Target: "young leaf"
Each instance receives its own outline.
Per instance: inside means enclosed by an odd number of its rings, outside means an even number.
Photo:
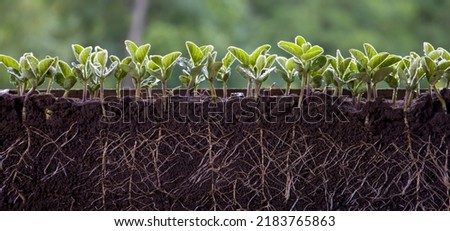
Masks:
[[[431,73],[430,74],[434,72],[436,68],[436,66],[434,62],[430,57],[426,56],[422,58],[422,66],[424,67],[424,71],[427,73]]]
[[[301,56],[302,60],[304,60],[308,61],[313,59],[317,57],[323,53],[325,51],[319,46],[315,45],[313,46]]]
[[[450,60],[444,60],[446,61],[442,61],[437,65],[436,69],[439,70],[447,71],[450,67]]]
[[[368,59],[363,52],[360,51],[356,49],[350,49],[349,51],[352,56],[358,63],[364,67],[366,67],[369,60]]]
[[[107,50],[103,50],[96,52],[95,58],[95,62],[99,64],[100,66],[104,68],[105,66],[106,68],[107,60],[108,53],[107,55]]]
[[[78,56],[79,57],[81,52],[83,51],[84,47],[78,44],[72,44],[72,50],[74,54],[74,55],[78,60]]]
[[[65,62],[61,60],[59,60],[58,63],[58,65],[64,77],[71,75],[72,71],[72,70],[69,65]]]
[[[294,43],[285,41],[281,41],[279,42],[278,43],[278,47],[295,57],[300,58],[303,54],[302,47]]]
[[[85,48],[80,52],[80,54],[78,60],[81,64],[86,65],[89,59],[90,55],[92,51],[92,47],[90,46]]]
[[[46,74],[53,65],[55,61],[55,59],[51,58],[47,58],[42,60],[38,63],[38,71],[40,75],[42,75]]]
[[[427,55],[436,49],[430,44],[431,43],[425,42],[423,44],[423,50],[425,54],[426,55]]]
[[[0,63],[2,63],[5,67],[14,69],[15,70],[19,70],[20,68],[18,61],[13,58],[9,56],[4,55],[0,55]]]
[[[265,44],[255,49],[250,55],[250,63],[251,65],[255,65],[259,56],[265,54],[269,49],[270,51],[271,46],[267,44]]]
[[[364,48],[366,54],[369,59],[373,59],[371,58],[378,54],[378,52],[376,50],[372,45],[368,43],[365,43],[363,44]]]
[[[147,66],[151,69],[153,70],[160,69],[164,68],[162,59],[164,58],[160,55],[152,55],[151,58],[151,62],[148,62]]]
[[[149,44],[145,44],[141,46],[136,50],[135,57],[135,62],[141,64],[142,64],[147,57],[148,54],[151,47],[151,45]]]
[[[377,83],[383,81],[386,77],[387,76],[394,70],[392,67],[384,67],[386,68],[382,68],[375,72],[375,73],[372,79],[373,83]]]
[[[70,75],[65,78],[64,83],[62,87],[67,90],[73,88],[74,85],[76,84],[77,80],[75,76],[71,75]]]
[[[187,41],[186,43],[186,47],[188,51],[190,57],[195,66],[199,65],[203,60],[204,59],[204,55],[202,49],[192,42],[191,41]]]
[[[173,52],[166,55],[162,58],[162,64],[163,66],[166,70],[173,66],[181,55],[181,52]]]
[[[375,55],[369,60],[368,65],[372,70],[378,67],[389,55],[389,54],[385,52],[382,52]]]
[[[123,43],[125,43],[126,49],[129,54],[132,57],[133,61],[135,59],[136,51],[138,50],[138,46],[133,42],[129,40],[127,40]]]
[[[250,64],[250,55],[242,49],[237,47],[231,46],[227,48],[229,49],[228,50],[242,65],[247,66],[251,65]]]
[[[231,52],[228,51],[225,56],[222,60],[223,66],[227,68],[229,68],[232,64],[234,62],[235,58],[231,53]]]
[[[300,36],[296,36],[295,41],[296,44],[301,47],[305,42],[306,44],[306,39],[302,36],[298,35]]]
[[[246,67],[242,65],[238,65],[236,69],[238,73],[242,76],[247,79],[256,79],[256,78],[252,72]]]
[[[399,56],[394,55],[390,55],[377,67],[381,68],[390,66],[395,64],[402,60],[403,59]]]

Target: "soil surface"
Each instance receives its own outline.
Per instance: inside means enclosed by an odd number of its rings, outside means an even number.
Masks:
[[[394,105],[389,100],[381,98],[363,103],[358,110],[347,97],[338,98],[315,92],[299,109],[296,96],[264,96],[258,99],[248,98],[231,98],[214,103],[205,97],[188,98],[177,96],[164,99],[150,99],[136,100],[127,96],[120,100],[111,98],[102,104],[97,100],[83,102],[74,98],[59,98],[52,95],[32,95],[24,103],[24,98],[9,94],[0,94],[0,210],[450,210],[450,116],[445,114],[435,96],[425,93],[415,100],[407,113],[403,112],[402,101]],[[450,91],[443,89],[442,93],[450,109]]]

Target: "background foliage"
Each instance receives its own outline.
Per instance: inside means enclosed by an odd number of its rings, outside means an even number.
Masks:
[[[246,50],[252,50],[261,44],[268,43],[272,45],[271,52],[285,54],[275,46],[279,40],[291,40],[297,35],[302,35],[314,44],[324,47],[325,53],[334,55],[336,49],[343,51],[344,56],[348,56],[348,49],[353,48],[361,49],[364,42],[372,43],[379,51],[386,51],[400,55],[406,55],[411,51],[422,53],[422,42],[427,41],[438,47],[450,48],[450,15],[447,11],[450,7],[450,1],[442,0],[395,0],[361,1],[346,0],[158,0],[148,0],[149,4],[141,41],[152,45],[151,54],[165,54],[179,49],[186,56],[184,41],[191,40],[198,44],[213,44],[218,51],[221,59],[229,45],[239,46]],[[123,41],[128,38],[134,12],[133,5],[139,0],[0,0],[0,53],[19,58],[24,52],[32,52],[40,59],[46,55],[57,56],[69,62],[74,60],[70,46],[73,42],[85,45],[99,45],[120,56],[126,56]],[[0,88],[11,88],[6,70],[0,66]],[[230,87],[244,87],[244,79],[235,73],[230,80]],[[179,86],[179,82],[176,74],[169,83],[169,87]],[[272,82],[280,78],[276,74],[272,74],[268,82]],[[109,78],[108,84],[111,88],[114,83],[113,78]]]

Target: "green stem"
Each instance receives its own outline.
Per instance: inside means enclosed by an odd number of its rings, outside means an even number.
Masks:
[[[216,98],[217,98],[216,92],[214,86],[213,79],[209,80],[208,78],[208,83],[210,91],[210,95],[212,100],[212,102],[216,102]]]
[[[254,97],[257,98],[260,96],[260,91],[262,83],[263,82],[259,82],[255,81],[255,90],[254,88],[255,92]]]
[[[372,85],[372,83],[371,82],[367,82],[367,101],[370,101],[371,99]]]
[[[398,89],[396,88],[393,89],[392,99],[392,103],[395,104],[397,100]]]
[[[290,94],[291,82],[287,82],[285,96],[288,96]]]
[[[448,80],[446,86],[447,89],[450,88],[450,80]]]
[[[162,97],[166,97],[167,93],[167,86],[165,81],[161,81],[162,91]]]
[[[52,89],[53,83],[53,78],[50,78],[49,81],[47,88],[47,89],[46,93],[49,94],[50,94]]]
[[[253,85],[252,81],[253,83],[252,79],[249,79],[247,85],[247,97],[251,97],[253,96],[252,91],[252,83]]]
[[[63,98],[67,98],[70,90],[65,90],[64,95],[63,93]]]
[[[121,84],[122,80],[121,79],[117,79],[116,86],[116,96],[119,98],[121,98]]]
[[[436,95],[442,106],[444,110],[445,114],[447,114],[447,108],[445,100],[442,96],[439,91],[435,85],[432,86],[432,87],[435,92]]]
[[[405,90],[404,103],[404,112],[407,112],[408,111],[411,99],[412,92],[410,91],[412,90],[407,89]]]
[[[373,90],[372,88],[374,100],[375,99],[378,97],[377,90],[377,86],[376,88],[377,84],[375,82],[373,85]]]
[[[362,94],[358,94],[357,97],[357,108],[360,109],[361,108]]]
[[[223,87],[222,85],[223,91],[223,98],[227,98],[227,86],[226,82],[223,82]]]
[[[140,99],[141,93],[141,83],[140,79],[135,79],[135,97],[136,99]]]
[[[298,107],[301,107],[303,100],[305,92],[305,86],[307,82],[306,79],[306,73],[303,73],[300,89],[300,94],[299,98]]]
[[[82,100],[84,103],[87,99],[87,87],[88,83],[87,81],[83,81],[83,87]]]
[[[99,91],[100,89],[100,101],[103,102],[104,100],[104,79],[105,78],[101,77],[99,79],[100,87]]]

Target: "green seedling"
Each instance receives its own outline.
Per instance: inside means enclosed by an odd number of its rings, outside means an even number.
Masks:
[[[13,84],[17,89],[18,95],[21,96],[23,95],[28,83],[27,79],[23,77],[22,69],[18,61],[15,59],[9,56],[5,55],[0,55],[0,63],[4,65],[10,75],[9,79],[11,84]]]
[[[150,44],[145,44],[139,47],[133,42],[127,39],[125,42],[126,49],[131,59],[131,63],[123,63],[118,66],[126,72],[133,78],[133,82],[135,86],[135,98],[139,99],[141,95],[141,84],[143,80],[149,76],[146,67],[148,60],[148,54],[150,50],[151,46]]]
[[[75,58],[78,63],[72,63],[73,68],[74,66],[74,71],[76,76],[81,83],[82,83],[83,87],[82,102],[86,101],[87,97],[88,88],[88,84],[92,79],[94,75],[93,71],[90,67],[92,48],[91,46],[87,47],[82,47],[81,45],[75,44],[71,46],[73,47],[72,48]]]
[[[223,96],[225,98],[228,96],[227,91],[227,84],[229,79],[231,75],[231,66],[233,63],[235,59],[235,57],[228,51],[222,60],[222,65],[217,76],[218,81],[222,82],[222,86]]]
[[[354,79],[350,76],[355,72],[356,65],[351,58],[344,58],[341,54],[340,50],[337,50],[335,57],[328,55],[327,57],[330,63],[330,66],[325,73],[327,81],[328,83],[332,82],[335,87],[334,96],[342,96],[344,86],[348,83]]]
[[[149,62],[147,63],[146,70],[153,78],[149,78],[145,79],[147,85],[152,86],[156,86],[157,82],[155,84],[155,81],[161,82],[162,90],[162,95],[164,98],[167,94],[167,81],[171,76],[174,65],[177,61],[181,55],[181,52],[173,52],[164,56],[158,55],[152,55]]]
[[[314,61],[319,58],[324,51],[323,48],[317,45],[313,45],[305,40],[305,38],[301,36],[297,36],[294,42],[282,41],[278,42],[278,47],[290,54],[294,59],[297,64],[297,70],[301,79],[301,87],[299,99],[299,106],[302,104],[306,88],[306,95],[309,95],[311,86],[312,73],[321,69],[327,64],[326,59],[320,58],[323,59],[318,61]]]
[[[62,87],[65,91],[63,97],[65,98],[68,96],[69,92],[73,87],[77,81],[76,74],[74,68],[71,68],[66,62],[59,60],[58,63],[58,70],[59,70],[55,76],[55,82]]]
[[[266,52],[270,51],[271,45],[266,44],[256,48],[250,55],[242,49],[237,47],[232,46],[228,47],[228,51],[238,60],[239,64],[236,69],[241,76],[245,78],[248,82],[247,87],[247,97],[253,97],[253,83],[255,82],[256,93],[257,97],[259,94],[259,87],[256,86],[257,85],[256,80],[261,83],[267,79],[269,74],[276,68],[272,66],[275,60],[276,56],[274,55],[266,56]]]
[[[276,60],[279,65],[281,68],[275,70],[277,74],[279,74],[283,79],[286,83],[285,96],[286,94],[286,96],[290,94],[291,85],[295,80],[298,75],[298,71],[299,67],[296,67],[297,63],[295,62],[294,58],[290,58],[288,59],[284,57],[277,57]]]
[[[114,72],[114,76],[116,79],[116,96],[119,98],[121,98],[122,83],[124,78],[126,77],[128,73],[121,67],[125,66],[129,66],[131,64],[132,60],[130,56],[123,58],[125,59],[120,60],[117,56],[113,55],[110,56],[110,61],[114,63],[115,62],[119,63],[118,64]]]
[[[424,71],[426,79],[429,84],[429,89],[430,93],[434,91],[444,110],[447,114],[447,108],[445,100],[440,93],[436,86],[437,83],[441,80],[445,73],[449,71],[450,67],[450,60],[447,60],[443,57],[444,51],[442,48],[435,49],[430,43],[424,42],[424,56],[421,58],[422,68]]]
[[[19,61],[19,62],[24,79],[25,77],[30,83],[30,90],[28,94],[34,91],[41,85],[44,83],[46,77],[50,75],[54,75],[54,71],[52,69],[56,60],[57,59],[48,57],[40,61],[35,57],[34,57],[32,53],[26,53]]]
[[[364,53],[356,49],[350,49],[349,53],[350,52],[357,64],[358,74],[353,76],[361,80],[367,84],[367,100],[370,101],[372,94],[377,98],[377,93],[376,84],[384,80],[388,75],[392,73],[394,69],[393,65],[400,61],[401,57],[384,52],[378,53],[372,45],[366,43],[362,46],[364,46]]]
[[[96,50],[92,57],[92,62],[89,63],[94,71],[96,77],[98,78],[100,95],[100,101],[103,102],[104,100],[104,82],[107,77],[110,76],[117,67],[119,63],[117,61],[113,61],[108,68],[107,63],[109,59],[108,55],[108,51],[99,47],[96,47],[95,50]]]
[[[198,84],[206,79],[206,77],[201,75],[205,66],[209,53],[213,51],[214,47],[211,45],[198,46],[194,43],[190,41],[186,41],[186,47],[190,58],[181,58],[178,63],[183,69],[183,74],[179,78],[184,84],[187,80],[188,82],[187,86],[185,83],[186,89],[186,96],[190,96],[193,92],[194,96],[197,94],[196,87]]]
[[[400,80],[397,73],[398,68],[395,68],[394,71],[385,78],[385,82],[387,83],[389,87],[393,89],[392,98],[391,100],[394,105],[397,101],[397,94],[400,81]]]
[[[217,52],[209,52],[205,68],[203,68],[203,73],[209,86],[211,99],[212,99],[212,102],[216,102],[217,95],[214,86],[214,81],[217,77],[219,72],[223,65],[223,63],[219,61],[216,61]]]
[[[417,54],[413,52],[408,56],[404,57],[397,65],[397,75],[401,83],[405,86],[404,107],[405,113],[409,108],[411,104],[413,96],[414,91],[419,88],[420,81],[424,78],[425,74],[423,69],[421,67],[421,57]]]

